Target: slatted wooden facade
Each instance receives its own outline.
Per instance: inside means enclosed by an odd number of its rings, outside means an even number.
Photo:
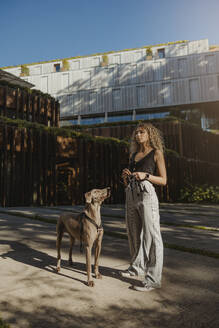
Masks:
[[[142,60],[138,61],[134,64],[118,64],[106,67],[92,68],[88,70],[72,71],[63,73],[62,81],[66,80],[66,83],[57,95],[61,105],[61,117],[64,119],[77,117],[77,115],[89,117],[91,115],[95,115],[107,113],[109,116],[116,113],[124,114],[130,111],[154,110],[166,107],[188,105],[219,101],[219,52],[208,52],[201,54],[193,54],[179,57],[151,60],[152,61]],[[60,77],[57,76],[57,85]]]
[[[219,135],[204,131],[200,128],[189,124],[183,123],[180,121],[176,120],[174,121],[164,121],[160,122],[156,121],[152,122],[162,133],[164,137],[165,143],[166,148],[174,150],[182,157],[209,162],[219,163]],[[80,130],[88,132],[94,136],[113,137],[120,139],[130,140],[133,131],[136,124],[128,124],[105,126],[80,128]]]
[[[42,132],[37,129],[19,129],[15,127],[1,124],[0,127],[0,187],[1,191],[0,196],[0,200],[1,206],[11,206],[46,205],[55,205],[57,202],[56,186],[57,182],[56,165],[56,140],[53,135],[52,135],[47,132]]]
[[[199,108],[200,104],[204,105],[210,102],[219,102],[219,51],[209,51],[208,39],[163,45],[152,46],[152,58],[147,59],[147,47],[109,53],[107,55],[108,61],[107,65],[102,65],[103,56],[101,54],[68,59],[69,69],[64,69],[62,60],[26,65],[29,70],[29,75],[21,78],[35,85],[37,89],[50,94],[60,101],[61,107],[61,118],[66,120],[91,118],[95,116],[99,118],[109,117],[119,113],[119,115],[134,114],[134,110],[139,115],[148,111],[165,110],[166,107],[177,106],[184,110],[186,105],[195,108]],[[21,73],[21,66],[3,68],[19,77]],[[159,50],[164,50],[164,56],[159,57]]]
[[[60,110],[60,105],[55,99],[50,97],[46,95],[40,94],[33,90],[23,89],[18,87],[14,87],[6,85],[0,85],[0,115],[9,117],[15,119],[20,119],[43,124],[47,126],[59,126]]]
[[[0,123],[0,206],[56,205],[61,204],[84,204],[84,192],[94,188],[100,188],[108,186],[112,187],[112,197],[108,202],[121,204],[124,200],[124,189],[120,177],[122,169],[128,165],[128,151],[127,146],[116,141],[106,142],[99,140],[82,137],[64,137],[55,135],[53,129],[49,131],[31,128],[25,129]],[[160,201],[174,201],[178,199],[181,188],[188,182],[193,183],[219,185],[219,163],[213,163],[182,157],[166,156],[168,180],[168,186],[157,189]]]

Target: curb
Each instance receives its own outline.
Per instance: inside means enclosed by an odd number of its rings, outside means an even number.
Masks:
[[[196,225],[184,224],[179,224],[171,222],[165,221],[167,222],[163,222],[161,221],[160,223],[161,225],[174,226],[178,227],[189,228],[201,230],[214,231],[219,231],[219,228],[215,227],[205,226]],[[125,220],[125,217],[121,215],[117,214],[119,215],[105,214],[101,214],[103,218],[104,217],[110,217],[119,218]],[[55,207],[54,207],[50,209],[53,210],[60,210],[59,208]],[[75,210],[71,212],[74,213],[80,213],[80,211]],[[69,212],[69,210],[62,209],[63,212]],[[170,211],[169,213],[171,213]]]
[[[164,243],[164,247],[166,248],[173,249],[179,251],[191,253],[209,257],[219,259],[219,253],[218,253],[197,248],[191,248],[175,244]],[[48,223],[54,224],[58,223],[56,219],[50,219],[41,217],[38,215],[29,215],[19,212],[14,211],[13,213],[8,212],[0,210],[0,213],[5,213],[9,215],[21,217],[24,217],[30,219]],[[124,239],[128,240],[127,234],[124,234],[119,232],[115,232],[104,229],[104,233],[109,236],[117,238]]]

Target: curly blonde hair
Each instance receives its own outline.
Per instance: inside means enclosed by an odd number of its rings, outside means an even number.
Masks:
[[[139,151],[140,150],[140,146],[136,141],[135,135],[137,129],[145,129],[149,137],[149,144],[153,149],[157,149],[161,151],[163,154],[164,150],[164,142],[162,134],[160,130],[159,130],[154,126],[150,123],[139,123],[134,130],[131,137],[130,154],[131,157],[132,155],[132,154]]]

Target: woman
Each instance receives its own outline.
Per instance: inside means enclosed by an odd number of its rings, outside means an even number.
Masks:
[[[161,286],[161,281],[163,262],[163,245],[160,230],[159,206],[157,196],[153,184],[162,185],[166,185],[167,180],[165,164],[163,152],[163,141],[159,132],[151,123],[141,123],[135,129],[132,136],[130,151],[130,159],[129,168],[125,168],[122,173],[122,177],[126,188],[126,222],[131,258],[131,262],[128,270],[120,273],[123,277],[128,277],[136,275],[144,275],[145,277],[142,283],[142,287],[134,286],[133,288],[138,291],[150,291]]]

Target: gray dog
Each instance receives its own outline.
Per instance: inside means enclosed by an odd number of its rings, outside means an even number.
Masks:
[[[57,225],[57,270],[59,273],[61,266],[61,254],[60,250],[62,238],[65,231],[69,233],[70,239],[69,262],[70,266],[73,263],[72,258],[72,248],[76,239],[81,241],[79,242],[84,245],[86,252],[87,282],[88,286],[94,287],[94,283],[91,278],[91,251],[94,244],[95,246],[95,259],[94,268],[95,278],[100,279],[102,278],[99,272],[98,264],[101,248],[103,234],[103,230],[101,220],[100,208],[103,201],[110,196],[110,187],[102,189],[94,189],[86,193],[85,196],[86,202],[84,210],[81,214],[77,215],[70,213],[65,212],[61,214],[58,220]]]

